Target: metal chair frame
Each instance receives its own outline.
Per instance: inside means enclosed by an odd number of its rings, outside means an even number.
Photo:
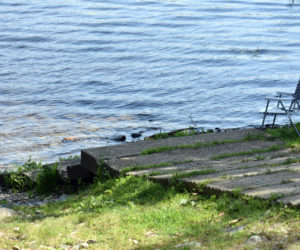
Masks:
[[[290,123],[294,128],[300,138],[300,134],[298,130],[291,117],[294,113],[300,110],[300,103],[299,105],[300,97],[300,78],[299,80],[296,89],[294,93],[278,92],[277,91],[277,96],[273,97],[267,97],[263,98],[268,101],[267,102],[266,107],[264,112],[260,112],[265,116],[263,116],[262,127],[263,128],[265,121],[267,115],[272,115],[274,116],[272,126],[273,129],[274,127],[277,115],[286,115],[289,119]],[[273,108],[269,109],[269,105],[271,101],[273,101],[277,102],[275,109]],[[290,103],[287,109],[285,104],[284,103],[284,102],[290,102]],[[283,98],[286,96],[290,96],[292,98]]]

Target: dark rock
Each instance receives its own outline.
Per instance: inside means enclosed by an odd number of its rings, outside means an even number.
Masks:
[[[132,133],[131,136],[133,138],[137,138],[141,137],[142,134],[140,133]]]
[[[121,135],[113,137],[110,139],[114,141],[121,142],[126,141],[126,136],[124,135]]]
[[[94,176],[94,175],[81,166],[80,162],[81,160],[79,157],[78,159],[74,159],[62,161],[62,162],[47,164],[43,166],[43,168],[52,167],[56,165],[57,163],[58,171],[59,175],[64,178],[72,181],[76,181],[80,179],[83,180],[91,178],[95,177]],[[31,180],[35,182],[37,181],[37,177],[40,172],[43,171],[40,169],[36,169],[38,170],[34,170],[26,172],[23,174],[26,176]]]
[[[93,175],[80,165],[81,159],[79,158],[75,159],[66,160],[58,163],[58,171],[60,175],[61,176],[72,181],[75,181],[79,179],[83,179],[81,180],[87,179],[93,177]],[[53,164],[48,164],[43,167],[52,166],[53,166],[57,163],[51,163]]]
[[[216,129],[215,127],[215,131],[219,133],[220,131],[221,133],[221,129],[217,127]]]

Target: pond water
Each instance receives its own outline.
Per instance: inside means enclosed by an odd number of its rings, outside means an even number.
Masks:
[[[109,138],[123,133],[131,142],[130,133],[142,131],[144,137],[160,130],[165,131],[187,127],[196,123],[199,128],[224,128],[241,127],[260,124],[261,116],[257,113],[265,104],[263,97],[279,90],[293,91],[300,75],[300,3],[290,4],[290,0],[233,0],[229,1],[219,0],[113,0],[107,1],[85,0],[41,1],[1,0],[0,8],[0,165],[25,161],[31,155],[33,160],[52,161],[59,157],[79,153],[82,148],[114,144]],[[63,140],[73,136],[76,140]]]

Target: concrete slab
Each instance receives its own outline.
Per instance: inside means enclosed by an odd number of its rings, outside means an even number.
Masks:
[[[141,155],[124,157],[120,158],[114,157],[110,159],[106,160],[106,164],[116,171],[119,171],[127,167],[132,166],[145,166],[149,165],[165,163],[170,162],[176,162],[195,161],[199,162],[204,161],[208,161],[213,156],[221,154],[232,153],[237,153],[243,151],[247,151],[257,149],[262,149],[270,147],[275,145],[278,143],[271,141],[260,141],[259,143],[256,141],[248,141],[241,143],[230,143],[222,144],[214,146],[206,147],[201,147],[197,149],[180,149],[153,154],[147,155]]]
[[[291,196],[292,195],[300,193],[300,183],[298,182],[292,182],[294,183],[281,184],[277,185],[273,185],[265,187],[262,187],[251,190],[247,190],[243,192],[243,194],[255,197],[255,196],[266,199],[270,198],[275,195]]]
[[[299,193],[291,196],[290,196],[279,199],[278,202],[282,203],[296,207],[300,207],[300,195]]]
[[[282,201],[288,204],[298,204],[297,196],[293,198],[300,191],[300,152],[284,149],[262,153],[258,152],[248,155],[235,156],[231,154],[253,150],[265,149],[275,145],[284,145],[279,141],[272,141],[252,140],[240,142],[218,144],[196,148],[183,148],[145,155],[141,155],[143,150],[151,149],[164,146],[170,146],[193,145],[199,142],[209,142],[229,140],[242,139],[249,134],[261,134],[259,130],[252,129],[250,130],[238,130],[234,131],[175,138],[170,138],[162,140],[150,141],[141,141],[134,143],[128,143],[120,145],[82,150],[81,160],[81,164],[86,170],[95,174],[99,167],[106,168],[113,174],[120,174],[123,170],[132,167],[138,168],[127,173],[133,175],[148,175],[150,179],[165,184],[169,184],[172,177],[177,173],[187,173],[205,170],[215,171],[214,173],[204,172],[200,173],[196,176],[181,179],[187,188],[193,188],[202,183],[206,183],[206,187],[202,186],[204,191],[210,193],[230,192],[236,189],[242,189],[244,194],[257,197],[268,198],[275,194],[283,194]],[[229,157],[217,160],[213,157],[227,153]]]
[[[236,178],[232,180],[228,180],[217,183],[214,183],[208,184],[209,188],[218,190],[223,191],[232,191],[236,189],[241,189],[243,190],[248,189],[252,189],[260,187],[278,184],[289,181],[294,182],[300,182],[300,172],[295,172],[283,171],[285,172],[280,172],[271,174],[267,174],[263,175],[246,177]],[[197,180],[193,181],[197,183]]]
[[[228,171],[222,171],[211,174],[194,176],[195,177],[185,178],[182,180],[186,181],[190,181],[199,183],[204,182],[208,180],[212,181],[216,181],[230,178],[230,181],[233,182],[234,178],[238,178],[238,177],[242,178],[246,177],[255,176],[259,177],[259,175],[269,175],[274,174],[274,173],[288,170],[293,171],[300,171],[300,165],[298,164],[288,166],[286,165],[274,167],[267,167],[269,166],[243,169],[236,169]],[[218,170],[214,168],[210,168],[211,170],[215,170],[217,171]]]
[[[272,158],[274,156],[274,152],[264,153],[264,160],[258,160],[254,157],[249,158],[248,156],[240,157],[232,157],[216,161],[217,160],[207,160],[187,162],[182,164],[182,163],[171,164],[167,166],[151,168],[139,170],[128,172],[128,174],[135,175],[149,175],[153,172],[159,172],[162,174],[172,174],[176,172],[180,173],[187,171],[195,170],[208,169],[207,168],[215,170],[219,172],[235,170],[244,169],[250,169],[248,170],[240,171],[245,175],[247,171],[250,172],[252,167],[254,173],[252,174],[256,174],[255,171],[259,171],[259,173],[270,170],[266,168],[271,168],[270,171],[280,171],[289,168],[290,165],[286,164],[286,160],[300,160],[299,156],[298,158],[293,154],[288,155],[284,157]],[[291,169],[298,170],[294,163],[291,168]],[[226,175],[232,174],[227,172]],[[276,154],[280,154],[281,150]],[[284,164],[285,165],[280,166],[280,164]],[[273,165],[278,165],[276,167]],[[255,170],[258,168],[259,170]],[[262,154],[258,155],[261,156]]]
[[[86,149],[81,151],[81,165],[91,172],[95,173],[98,169],[98,165],[101,161],[109,159],[118,158],[138,156],[140,155],[142,151],[152,148],[155,148],[163,146],[168,146],[189,145],[201,142],[205,143],[206,142],[243,139],[246,136],[250,134],[262,134],[263,132],[259,130],[255,129],[246,129],[242,130],[233,130],[226,132],[202,134],[191,136],[180,137],[170,138],[159,140],[146,141],[142,141],[113,146],[102,147]]]

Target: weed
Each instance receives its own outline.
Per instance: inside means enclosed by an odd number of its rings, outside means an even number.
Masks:
[[[299,137],[293,127],[287,126],[283,126],[275,129],[268,129],[267,131],[271,136],[275,138],[286,142],[286,146],[289,147],[296,148],[300,146],[300,142]],[[300,129],[300,123],[296,123],[297,128]]]
[[[242,159],[241,163],[245,163],[251,161],[251,158],[244,158],[246,159]]]
[[[52,193],[57,191],[59,187],[62,182],[62,178],[60,176],[57,167],[58,169],[58,165],[56,164],[53,165],[55,166],[51,166],[43,167],[41,171],[37,176],[37,182],[36,191],[40,194],[47,194]]]
[[[29,156],[29,160],[22,165],[18,167],[17,171],[8,173],[4,173],[4,182],[5,186],[14,190],[15,191],[21,191],[36,192],[40,194],[48,194],[54,192],[56,192],[63,183],[67,184],[65,179],[64,181],[60,176],[58,170],[58,165],[57,163],[53,165],[48,166],[44,166],[39,162],[32,161]],[[29,172],[39,170],[35,181],[32,181],[26,174],[31,173]]]
[[[215,141],[206,143],[200,142],[193,144],[186,144],[174,146],[161,146],[156,148],[152,148],[145,150],[144,149],[141,153],[141,155],[146,155],[151,154],[158,153],[180,149],[196,149],[202,147],[206,147],[223,144],[230,143],[234,143],[241,142],[241,140],[226,140],[222,141]]]
[[[25,162],[22,166],[18,166],[17,170],[13,172],[8,173],[4,173],[3,178],[4,176],[4,185],[16,191],[24,191],[30,189],[34,186],[34,182],[29,179],[24,173],[30,171],[42,168],[42,164],[31,160],[31,157],[29,157],[28,161]]]
[[[193,126],[193,128],[197,128],[197,123],[192,116],[192,114],[191,112],[189,118],[190,116],[190,120]]]
[[[181,137],[194,135],[198,134],[197,130],[196,130],[192,127],[190,127],[190,128],[173,132],[168,132],[170,133],[165,132],[161,132],[161,130],[159,133],[155,134],[151,137],[152,139],[157,140],[164,139],[172,137]]]
[[[94,177],[94,181],[102,181],[107,180],[111,178],[111,175],[107,167],[105,160],[100,160],[100,163],[99,161],[98,166],[99,166],[96,173],[96,177]]]
[[[289,158],[287,159],[281,164],[288,165],[299,162],[300,160],[300,159],[293,158]]]
[[[219,141],[205,142],[198,142],[194,144],[187,144],[172,146],[162,146],[154,148],[146,149],[148,150],[143,150],[141,153],[141,155],[146,155],[150,154],[161,153],[167,151],[171,151],[179,149],[197,149],[201,147],[207,147],[225,144],[230,143],[238,143],[247,141],[252,140],[263,140],[264,137],[260,136],[257,136],[249,134],[244,138],[242,139],[223,140]]]
[[[181,173],[177,173],[172,176],[172,178],[177,179],[182,178],[186,178],[194,176],[202,175],[206,175],[215,173],[218,171],[211,169],[205,169],[203,170],[197,170]]]
[[[285,179],[281,181],[280,184],[286,184],[293,183],[293,181],[289,179]]]
[[[246,166],[241,166],[237,168],[239,169],[248,169],[253,167],[251,166],[250,166],[244,165]]]
[[[259,140],[264,141],[270,138],[269,136],[269,138],[265,136],[267,135],[263,134],[252,134],[248,133],[245,137],[244,140],[246,141]]]
[[[275,201],[283,197],[283,194],[279,193],[272,193],[269,198],[268,200],[271,202]]]
[[[185,130],[183,131],[177,131],[174,135],[174,137],[178,137],[189,136],[198,134],[199,133],[195,130]]]
[[[236,198],[242,195],[242,193],[243,189],[241,188],[237,188],[233,190],[232,193],[233,197],[237,197]]]
[[[219,160],[231,157],[240,156],[248,155],[252,155],[258,153],[264,153],[274,151],[276,151],[281,149],[285,146],[279,145],[275,145],[264,149],[254,149],[249,151],[245,151],[234,153],[227,153],[220,155],[218,155],[211,158],[214,160]]]
[[[78,159],[81,157],[78,155],[71,155],[67,157],[59,157],[59,162],[64,162],[72,160]]]
[[[163,163],[154,164],[146,165],[135,165],[127,167],[123,169],[122,168],[121,174],[124,174],[132,171],[139,170],[149,169],[156,168],[164,167],[168,166],[184,164],[187,163],[192,162],[191,160],[187,160],[185,161],[178,161]]]
[[[175,163],[170,162],[168,163],[151,164],[149,165],[135,165],[127,167],[123,169],[122,168],[121,174],[123,174],[133,171],[138,170],[142,170],[147,169],[158,168],[172,165]]]
[[[258,161],[264,160],[265,158],[265,156],[259,156],[261,155],[257,156],[256,156],[255,160]]]
[[[154,134],[153,139],[156,140],[165,139],[170,137],[168,133],[164,132],[162,132],[164,133],[160,132],[156,134]]]
[[[272,174],[272,172],[270,168],[267,168],[265,172],[265,174]]]

